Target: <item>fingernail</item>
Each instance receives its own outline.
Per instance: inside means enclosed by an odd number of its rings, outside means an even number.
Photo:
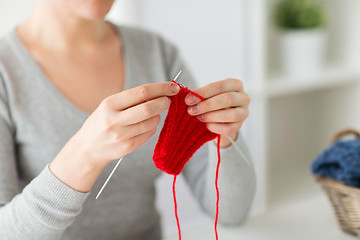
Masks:
[[[204,117],[202,113],[201,115],[198,115],[197,118],[199,121],[203,121]]]
[[[190,104],[194,103],[196,101],[196,97],[194,95],[190,94],[189,94],[186,100],[187,100],[187,103]]]
[[[194,105],[196,106],[192,106],[188,108],[188,113],[191,114],[196,114],[197,113],[199,109],[198,105]]]
[[[174,93],[178,93],[180,89],[180,88],[177,84],[173,83],[172,83],[170,87],[170,88],[173,94]]]

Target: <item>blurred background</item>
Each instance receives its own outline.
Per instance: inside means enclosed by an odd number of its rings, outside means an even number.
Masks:
[[[257,196],[252,211],[252,216],[247,225],[241,228],[220,228],[220,239],[228,239],[353,239],[341,233],[337,226],[330,206],[321,190],[310,174],[309,166],[319,153],[329,145],[329,140],[336,131],[348,127],[360,129],[360,83],[360,0],[306,0],[292,1],[274,0],[181,0],[117,0],[108,18],[116,23],[146,28],[157,32],[176,44],[200,85],[230,77],[242,79],[252,99],[250,116],[242,130],[253,156],[258,180]],[[183,180],[181,178],[177,192],[181,225],[187,239],[208,239],[212,237],[212,221],[202,214]],[[31,11],[35,0],[0,0],[0,35],[4,34],[26,18]],[[168,239],[176,239],[176,225],[173,214],[173,206],[171,188],[172,178],[165,175],[159,179],[157,189],[159,193],[158,206],[163,215],[164,235]]]

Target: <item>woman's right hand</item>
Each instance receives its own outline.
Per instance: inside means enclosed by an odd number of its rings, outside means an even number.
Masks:
[[[57,177],[66,184],[79,191],[88,192],[104,167],[111,161],[115,159],[120,158],[134,151],[148,140],[156,131],[156,127],[160,122],[160,113],[169,108],[171,101],[168,96],[176,95],[179,91],[179,87],[174,83],[165,82],[161,83],[147,84],[112,95],[103,100],[99,106],[90,116],[85,122],[81,128],[64,147],[50,165],[50,169],[53,173]],[[79,178],[79,171],[82,171],[84,176]],[[86,176],[88,176],[88,180],[86,182]]]
[[[169,108],[171,101],[167,96],[178,94],[179,88],[175,83],[166,83],[159,83],[143,85],[111,96],[105,99],[88,119],[78,133],[83,142],[82,147],[88,158],[100,165],[106,165],[110,161],[122,157],[136,149],[147,141],[156,132],[156,127],[160,122],[160,113]]]

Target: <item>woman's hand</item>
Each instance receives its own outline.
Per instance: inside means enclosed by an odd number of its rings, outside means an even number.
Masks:
[[[91,187],[104,167],[112,160],[120,158],[134,151],[148,140],[156,131],[156,127],[160,121],[160,113],[169,108],[171,101],[168,96],[176,95],[180,88],[174,83],[162,83],[148,84],[124,91],[106,98],[85,122],[81,128],[65,146],[51,164],[50,169],[60,180],[77,190],[85,192],[90,190]]]
[[[249,114],[248,107],[250,100],[248,94],[244,91],[242,81],[235,79],[227,79],[212,83],[200,88],[193,91],[207,100],[202,101],[192,94],[188,94],[185,99],[185,103],[189,106],[188,109],[189,114],[197,117],[201,121],[206,123],[208,129],[213,132],[221,135],[220,147],[226,147],[232,144],[226,136],[227,134],[234,140],[236,139],[238,131]]]
[[[101,165],[105,165],[110,161],[124,156],[133,151],[146,142],[156,131],[156,127],[160,122],[160,113],[169,108],[171,101],[167,96],[178,94],[179,88],[175,83],[157,83],[155,84],[148,84],[113,95],[104,100],[84,124],[79,133],[84,143],[85,151],[92,160],[97,162]]]

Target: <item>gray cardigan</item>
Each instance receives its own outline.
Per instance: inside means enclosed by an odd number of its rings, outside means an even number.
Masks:
[[[92,191],[88,193],[80,193],[63,184],[48,170],[48,165],[64,145],[79,129],[88,116],[65,98],[47,78],[14,31],[0,39],[0,239],[77,239],[108,239],[146,240],[161,239],[161,230],[159,216],[154,204],[155,196],[154,182],[161,173],[154,165],[152,160],[153,150],[163,123],[158,128],[158,132],[147,142],[134,152],[126,156],[98,201],[94,197],[114,165],[109,163],[95,184]],[[179,69],[183,69],[180,81],[192,89],[196,88],[189,72],[183,64],[175,47],[157,35],[143,30],[125,27],[117,27],[124,43],[124,54],[126,65],[125,90],[150,82],[162,82],[170,80]],[[255,192],[255,179],[253,167],[248,165],[236,151],[233,146],[221,150],[222,161],[220,170],[219,183],[221,197],[219,221],[223,224],[241,224],[246,218]],[[215,145],[211,141],[197,151],[182,172],[202,208],[210,215],[214,216],[216,196],[214,184],[214,177],[217,158]],[[236,143],[249,158],[248,151],[240,134]],[[161,116],[163,121],[166,112]]]

